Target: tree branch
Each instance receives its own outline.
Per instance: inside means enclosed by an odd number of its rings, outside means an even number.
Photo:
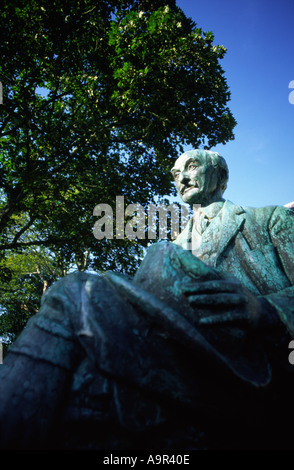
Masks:
[[[25,224],[21,230],[16,234],[12,242],[12,244],[16,244],[16,243],[19,239],[22,234],[31,226],[36,218],[37,217],[33,217],[32,219],[31,217],[27,224]]]
[[[31,246],[42,246],[40,245],[47,246],[64,244],[68,244],[69,242],[74,240],[74,236],[73,237],[64,239],[60,238],[55,238],[44,240],[38,240],[26,242],[21,242],[15,243],[13,242],[0,245],[0,251],[10,249],[25,248]]]

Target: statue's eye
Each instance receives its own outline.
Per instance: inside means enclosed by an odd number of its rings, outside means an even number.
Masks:
[[[192,171],[196,169],[197,167],[198,166],[194,163],[190,163],[188,166],[188,171]]]
[[[180,172],[175,172],[173,175],[175,181],[177,181],[179,177]]]

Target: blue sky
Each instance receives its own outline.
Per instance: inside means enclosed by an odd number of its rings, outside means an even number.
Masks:
[[[227,161],[230,171],[230,178],[225,197],[236,204],[253,206],[282,205],[294,201],[294,105],[289,102],[290,89],[289,84],[294,78],[294,0],[248,0],[244,1],[232,0],[208,0],[204,1],[190,0],[178,0],[177,5],[205,31],[212,31],[215,36],[215,44],[223,44],[227,49],[226,56],[221,62],[231,93],[231,100],[229,106],[237,122],[234,132],[235,140],[223,145],[219,145],[211,149],[219,152]]]

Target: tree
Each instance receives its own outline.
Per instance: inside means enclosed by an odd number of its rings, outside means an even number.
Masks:
[[[3,0],[0,15],[1,36],[0,49],[1,58],[0,79],[3,85],[3,103],[0,107],[0,188],[0,252],[5,289],[9,289],[8,276],[14,283],[18,272],[15,268],[20,261],[42,256],[45,267],[47,258],[64,267],[57,274],[62,275],[74,264],[81,270],[93,267],[97,271],[112,269],[132,273],[136,268],[145,241],[106,239],[98,241],[93,237],[93,208],[101,202],[115,207],[116,195],[124,195],[125,204],[154,202],[154,197],[174,193],[169,172],[171,162],[186,145],[209,147],[232,140],[235,121],[227,105],[231,96],[220,63],[226,48],[213,44],[213,34],[204,32],[176,6],[174,1],[80,0],[14,0]],[[36,306],[42,289],[40,275],[35,273],[32,282],[36,289]],[[0,304],[9,310],[8,293],[4,291]]]

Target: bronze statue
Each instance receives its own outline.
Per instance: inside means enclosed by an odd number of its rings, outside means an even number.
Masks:
[[[174,243],[159,242],[152,245],[133,279],[110,272],[102,276],[85,273],[77,273],[66,276],[49,289],[43,297],[41,307],[12,346],[0,369],[0,447],[6,449],[16,448],[107,449],[262,449],[293,447],[283,417],[284,412],[291,426],[293,367],[288,360],[288,344],[293,335],[294,321],[294,212],[284,207],[249,208],[237,206],[222,198],[229,177],[226,162],[217,153],[201,150],[193,150],[180,156],[172,170],[178,191],[184,202],[197,206],[192,218]]]
[[[226,294],[219,296],[219,308],[229,301],[236,302],[235,296],[243,297],[245,302],[242,308],[240,301],[238,317],[243,316],[252,322],[265,321],[272,321],[276,315],[284,322],[293,334],[294,292],[294,239],[293,226],[294,214],[285,207],[248,208],[238,206],[223,200],[222,195],[226,187],[228,172],[225,161],[216,153],[205,151],[190,151],[180,157],[172,170],[178,190],[184,202],[191,204],[202,203],[185,229],[177,239],[175,243],[184,248],[192,250],[193,254],[207,264],[232,275],[241,282],[231,291],[220,285],[220,293]],[[215,322],[231,318],[230,312],[221,317],[213,317],[207,321]],[[210,224],[204,230],[200,230],[204,220]],[[211,302],[211,296],[206,296],[206,301]],[[213,290],[214,295],[218,290],[216,285]],[[265,308],[269,302],[273,308]],[[197,295],[201,293],[197,286]],[[268,309],[273,313],[268,316]],[[199,304],[196,297],[194,301]],[[247,293],[243,292],[246,287]]]

